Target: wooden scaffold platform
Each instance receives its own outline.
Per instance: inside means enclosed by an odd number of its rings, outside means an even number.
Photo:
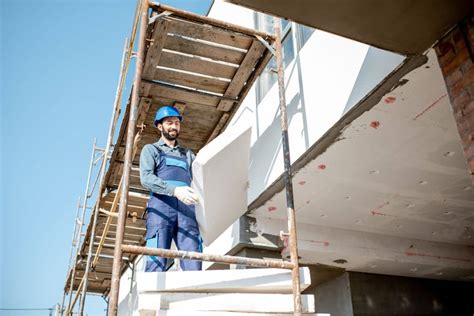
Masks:
[[[133,145],[132,160],[128,191],[127,216],[123,244],[143,246],[145,233],[144,213],[149,194],[140,184],[139,171],[139,153],[145,144],[156,142],[160,136],[153,123],[156,110],[164,105],[175,105],[184,115],[185,119],[181,127],[180,143],[196,153],[225,129],[255,81],[272,56],[270,49],[274,42],[274,36],[154,3],[148,3],[151,14],[142,25],[146,25],[143,67],[139,84],[135,139]],[[80,294],[93,293],[108,296],[111,286],[113,259],[117,233],[118,212],[120,204],[120,193],[123,179],[129,117],[132,110],[133,92],[125,109],[116,144],[113,149],[99,189],[99,196],[94,206],[84,239],[74,263],[67,276],[64,292],[69,294],[69,305],[62,310],[71,313]],[[128,268],[127,262],[133,262],[137,255],[124,252],[121,267],[121,274]],[[113,122],[117,120],[119,110],[115,109]],[[71,294],[76,291],[76,298]]]

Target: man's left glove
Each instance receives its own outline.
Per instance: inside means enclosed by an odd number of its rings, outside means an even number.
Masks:
[[[185,204],[188,205],[193,205],[197,203],[198,201],[198,196],[197,196],[192,188],[188,186],[184,186],[182,187],[176,187],[174,191],[174,196]]]

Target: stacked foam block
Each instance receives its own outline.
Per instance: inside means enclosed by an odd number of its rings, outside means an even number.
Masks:
[[[131,291],[121,302],[119,306],[119,315],[150,316],[199,315],[221,316],[260,315],[293,315],[293,303],[291,271],[282,269],[238,269],[233,270],[184,271],[141,273],[137,274],[136,282]],[[302,295],[303,312],[307,315],[315,315],[314,295]],[[311,284],[308,268],[300,268],[300,283],[303,290]]]

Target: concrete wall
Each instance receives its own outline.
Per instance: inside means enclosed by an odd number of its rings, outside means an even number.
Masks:
[[[348,272],[349,277],[350,289],[352,300],[352,306],[354,315],[474,315],[474,284],[465,282],[458,282],[413,278],[372,274]]]
[[[294,59],[286,65],[285,74],[286,98],[288,109],[290,147],[292,162],[297,159],[332,126],[351,107],[371,90],[402,61],[403,57],[384,51],[372,49],[367,45],[324,32],[315,30],[302,48],[296,30],[298,26],[293,22],[292,29]],[[248,203],[252,201],[284,171],[282,156],[278,93],[278,87],[276,83],[263,98],[260,103],[256,105],[256,83],[250,91],[230,125],[252,125],[251,159],[249,173],[250,183],[248,195]],[[215,0],[208,16],[255,29],[255,12],[251,10],[218,0]]]
[[[330,315],[347,316],[353,315],[351,296],[351,291],[348,274],[347,272],[321,284],[314,289],[316,312],[321,313],[329,313]]]

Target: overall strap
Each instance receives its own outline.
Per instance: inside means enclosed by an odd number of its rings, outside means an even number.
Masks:
[[[192,151],[186,148],[181,147],[178,149],[181,155],[186,157],[186,161],[187,161],[190,174],[192,174]],[[159,154],[160,154],[160,159],[162,154],[167,155],[163,150],[154,144],[152,144],[154,148],[156,148]],[[168,155],[171,156],[173,155]]]

